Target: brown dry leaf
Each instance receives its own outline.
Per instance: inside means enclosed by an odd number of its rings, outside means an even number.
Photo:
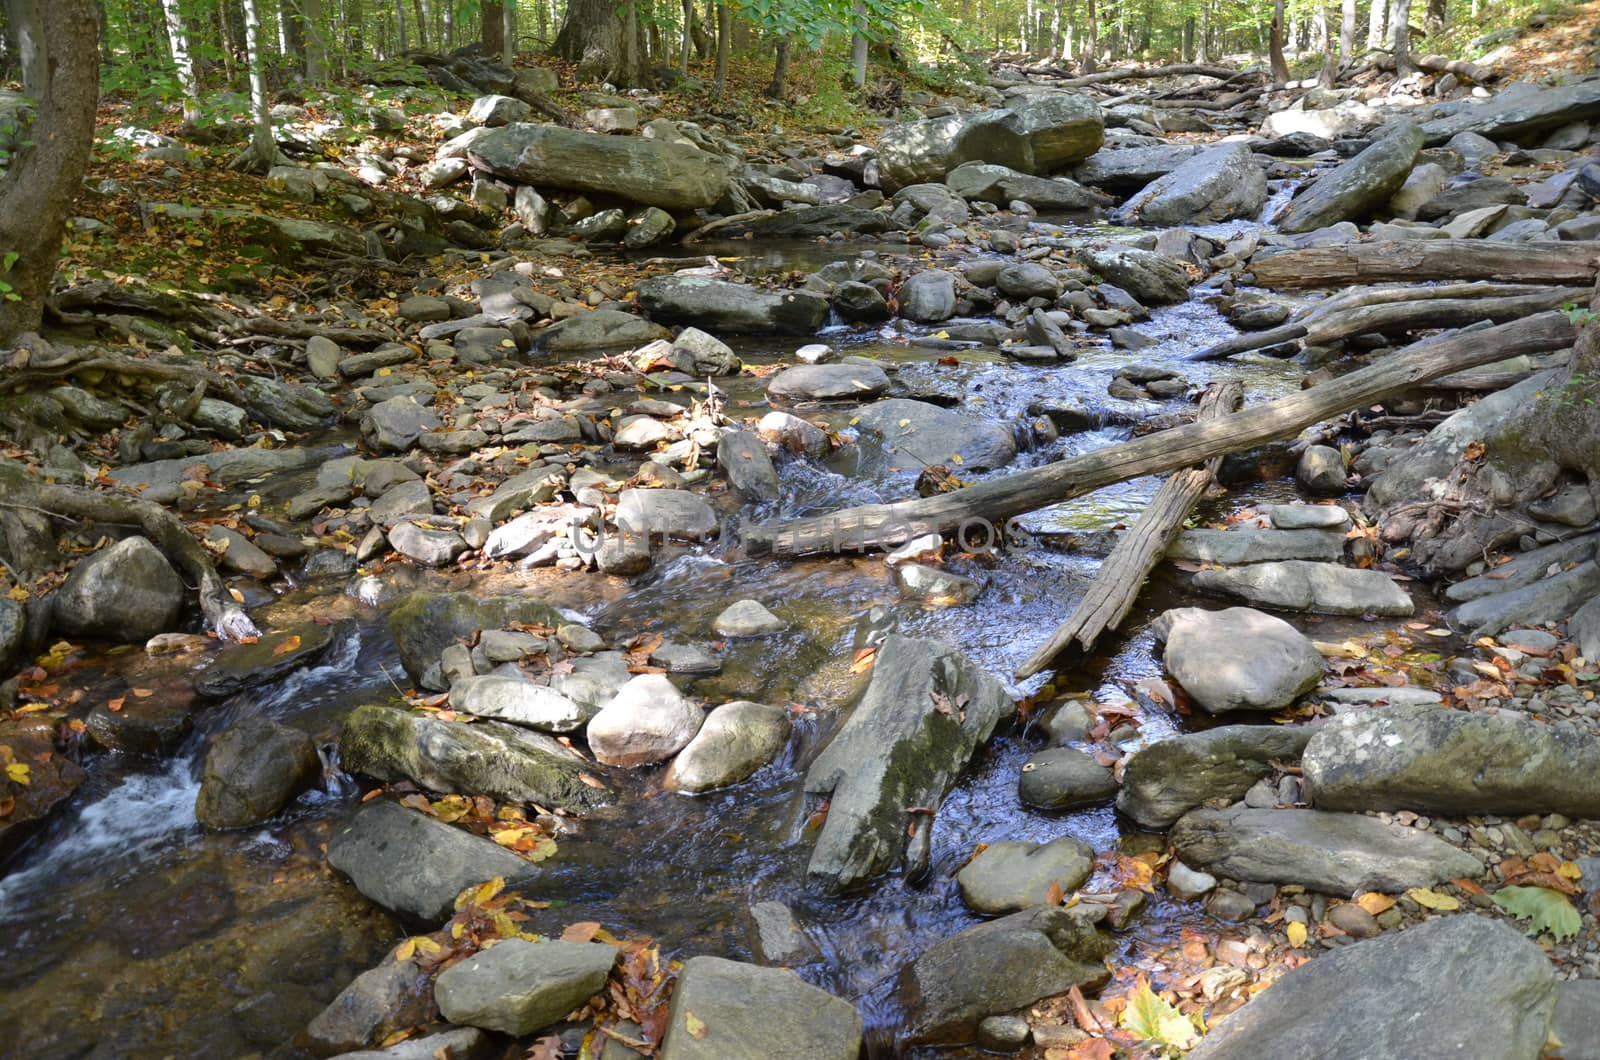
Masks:
[[[1047,891],[1044,904],[1049,906],[1060,905],[1066,896],[1059,880],[1053,880],[1050,885]]]
[[[599,922],[591,921],[570,924],[562,933],[561,941],[584,943],[591,942],[602,927]]]
[[[867,647],[859,650],[856,654],[850,668],[851,674],[859,674],[871,669],[874,664],[877,651],[877,647]]]
[[[154,691],[147,688],[136,688],[131,689],[132,694],[138,698],[148,698],[154,695]]]
[[[525,1060],[562,1060],[565,1055],[560,1037],[553,1035],[535,1040],[525,1055]],[[437,1057],[437,1053],[447,1052],[444,1046],[436,1052],[436,1060],[449,1060],[448,1056],[444,1057]]]
[[[118,697],[108,701],[107,706],[110,711],[115,712],[120,712],[123,708],[125,704],[125,697]]]
[[[1116,1048],[1112,1042],[1105,1038],[1092,1038],[1068,1048],[1065,1053],[1066,1060],[1113,1060],[1116,1055]]]

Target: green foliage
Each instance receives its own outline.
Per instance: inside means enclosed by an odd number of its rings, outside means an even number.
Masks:
[[[1581,916],[1565,895],[1553,889],[1534,886],[1507,886],[1498,891],[1490,898],[1496,906],[1515,918],[1531,921],[1525,932],[1531,936],[1546,931],[1557,941],[1574,937],[1581,928]]]
[[[21,258],[21,253],[13,250],[0,254],[0,275],[8,275]],[[9,302],[21,302],[21,296],[15,289],[14,285],[4,279],[0,279],[0,299]]]

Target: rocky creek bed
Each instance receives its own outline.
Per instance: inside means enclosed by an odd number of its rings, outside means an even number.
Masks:
[[[279,349],[307,386],[230,369],[213,398],[171,390],[142,427],[74,348],[39,346],[28,368],[84,382],[32,391],[26,422],[67,426],[78,447],[36,438],[34,459],[63,473],[114,449],[123,459],[95,478],[183,512],[261,634],[232,645],[187,632],[188,588],[163,551],[139,535],[108,542],[59,577],[0,600],[0,658],[23,672],[6,686],[0,1011],[18,1050],[35,1055],[503,1055],[513,1042],[551,1055],[798,1058],[1022,1052],[1051,1058],[1192,1049],[1191,1056],[1596,1056],[1600,936],[1590,898],[1600,877],[1593,496],[1571,424],[1549,446],[1516,449],[1504,412],[1556,390],[1580,410],[1589,384],[1563,367],[1574,324],[1551,323],[1557,342],[1453,384],[1441,405],[1414,392],[1228,460],[1115,637],[1042,676],[1014,679],[1157,491],[1153,476],[883,552],[774,559],[747,548],[752,528],[988,482],[1184,424],[1202,387],[1233,380],[1256,407],[1345,373],[1344,353],[1394,357],[1408,333],[1527,318],[1586,297],[1594,272],[1588,126],[1592,83],[1409,121],[1352,100],[1286,112],[1249,140],[1168,145],[1151,119],[1060,92],[899,127],[815,173],[743,172],[740,185],[775,208],[726,223],[627,291],[577,288],[583,263],[501,254],[394,299],[389,333],[326,327]],[[1520,291],[1341,332],[1328,302],[1280,293],[1377,245],[1397,280],[1490,281],[1466,269],[1406,277],[1443,240],[1490,261],[1550,262]],[[584,134],[495,120],[438,154],[439,177],[602,194],[597,177],[545,157],[602,150]],[[603,190],[666,214],[716,206],[732,184],[711,143],[662,145],[670,124],[603,147],[653,157],[650,182]],[[25,510],[4,514],[18,572],[56,567],[55,535]],[[1459,395],[1510,372],[1526,380],[1451,418]],[[806,226],[869,231],[871,240],[782,241]],[[1269,354],[1192,359],[1264,333]],[[631,222],[621,207],[589,227],[620,243]],[[531,215],[550,204],[513,189],[501,204]],[[144,295],[136,307],[169,321],[187,314]],[[1431,298],[1416,284],[1390,290],[1408,307]],[[827,187],[853,204],[820,215]]]

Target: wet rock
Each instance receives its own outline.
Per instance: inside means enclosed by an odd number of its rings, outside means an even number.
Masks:
[[[539,343],[546,351],[563,353],[613,349],[618,350],[634,348],[653,341],[670,339],[670,332],[665,328],[633,314],[613,309],[594,309],[562,320],[545,331],[539,338]]]
[[[826,297],[804,289],[775,291],[713,278],[674,275],[656,277],[640,284],[637,290],[639,303],[653,319],[660,322],[689,324],[719,332],[769,334],[813,334],[827,319],[829,306]]]
[[[1000,1052],[1016,1052],[1026,1045],[1032,1032],[1026,1019],[1015,1016],[990,1016],[980,1022],[977,1029],[977,1042],[982,1049]]]
[[[784,370],[771,377],[767,385],[767,395],[781,401],[864,399],[874,397],[888,389],[889,380],[882,369],[871,365],[847,364],[825,364],[821,365],[799,365]]]
[[[174,754],[193,728],[194,697],[185,690],[179,691],[169,687],[160,694],[147,697],[121,696],[117,711],[111,710],[111,704],[96,704],[86,719],[87,733],[97,745],[106,749],[149,758],[167,757]]]
[[[776,499],[782,493],[779,477],[764,444],[755,434],[745,431],[731,431],[724,434],[718,443],[717,456],[718,464],[739,496],[745,501],[751,503]]]
[[[1043,810],[1064,811],[1105,803],[1116,793],[1117,783],[1111,771],[1085,752],[1071,748],[1057,747],[1038,752],[1023,765],[1018,787],[1019,798],[1026,805]]]
[[[589,721],[594,711],[548,688],[523,679],[490,674],[463,678],[453,683],[450,690],[450,705],[459,712],[481,717],[490,717],[546,732],[563,733],[576,731]]]
[[[981,471],[1004,467],[1018,454],[1015,438],[1007,427],[994,421],[966,415],[925,402],[900,397],[868,404],[858,412],[856,425],[866,439],[878,443],[888,465],[911,471],[939,463],[971,471]]]
[[[510,937],[442,971],[436,979],[434,992],[441,1014],[451,1022],[520,1037],[554,1024],[604,990],[620,951],[607,944],[547,940],[537,943]]]
[[[1333,564],[1302,561],[1286,561],[1256,564],[1223,570],[1203,570],[1194,575],[1193,584],[1202,590],[1240,597],[1252,603],[1280,609],[1343,615],[1371,614],[1403,618],[1413,614],[1413,603],[1408,593],[1382,571],[1349,568]]]
[[[820,957],[820,952],[814,942],[808,937],[790,909],[781,902],[769,900],[753,904],[749,909],[754,938],[752,948],[764,964],[791,966],[808,963]]]
[[[679,440],[683,436],[677,428],[649,415],[626,416],[617,423],[612,439],[613,447],[623,451],[651,451],[663,444]]]
[[[1264,505],[1259,511],[1266,516],[1275,528],[1282,530],[1315,529],[1346,530],[1352,522],[1349,513],[1337,505],[1325,504]]]
[[[228,697],[245,689],[267,684],[314,662],[324,654],[335,638],[347,635],[353,628],[354,623],[346,621],[327,625],[305,623],[282,631],[265,634],[252,644],[228,644],[195,679],[195,692],[203,697],[217,699]]]
[[[1139,302],[1148,306],[1168,305],[1186,301],[1190,276],[1176,261],[1163,255],[1131,247],[1114,246],[1101,250],[1080,250],[1079,257],[1086,266],[1103,279],[1125,290]]]
[[[1452,625],[1470,630],[1473,637],[1491,636],[1513,625],[1554,623],[1575,614],[1600,592],[1600,564],[1587,559],[1550,577],[1547,570],[1544,579],[1522,587],[1494,593],[1471,600],[1452,610],[1448,616]]]
[[[1054,300],[1061,292],[1061,283],[1048,268],[1033,262],[1016,262],[1005,265],[996,276],[994,286],[1007,297],[1024,301],[1036,297]]]
[[[716,535],[719,524],[715,513],[699,495],[685,490],[653,489],[630,489],[620,492],[616,514],[617,524],[636,534],[691,540],[702,540]]]
[[[897,293],[900,315],[909,320],[920,323],[937,323],[954,315],[957,301],[954,275],[946,270],[931,269],[914,274],[902,283]]]
[[[787,627],[787,623],[757,601],[747,599],[733,603],[717,615],[712,624],[713,631],[725,637],[753,637],[764,636],[780,632]]]
[[[966,200],[988,202],[1004,208],[1014,201],[1021,201],[1039,211],[1078,211],[1108,206],[1115,202],[1109,196],[1064,177],[1047,178],[1021,173],[1005,166],[982,162],[969,162],[955,168],[945,176],[945,185]]]
[[[1212,800],[1237,801],[1257,781],[1275,775],[1274,761],[1291,762],[1299,758],[1312,734],[1309,728],[1266,725],[1229,725],[1198,732],[1175,735],[1134,752],[1123,765],[1122,786],[1117,795],[1117,809],[1147,829],[1166,830],[1186,812]]]
[[[1309,189],[1294,200],[1278,222],[1280,231],[1291,234],[1310,232],[1342,221],[1361,220],[1388,202],[1402,186],[1413,167],[1424,140],[1421,128],[1407,125],[1371,145],[1353,158],[1318,178]]]
[[[1260,530],[1248,528],[1235,528],[1226,530],[1198,529],[1184,531],[1166,552],[1169,559],[1230,565],[1286,560],[1315,560],[1329,562],[1340,560],[1344,555],[1344,536],[1342,532],[1313,529],[1297,530]]]
[[[53,809],[71,796],[85,778],[85,773],[77,764],[56,752],[54,740],[54,724],[41,718],[23,715],[0,722],[0,742],[11,749],[13,761],[29,766],[29,781],[28,785],[6,784],[7,798],[14,800],[10,812],[0,820],[0,851],[8,850],[12,841],[25,832],[25,827],[48,816]]]
[[[124,642],[141,642],[174,626],[186,595],[182,580],[159,550],[144,537],[134,536],[123,539],[79,561],[51,601],[54,628],[69,636],[88,636]]]
[[[1240,300],[1231,306],[1226,315],[1231,324],[1244,330],[1264,330],[1276,327],[1286,322],[1290,314],[1290,309],[1284,304],[1252,300]]]
[[[1252,899],[1237,891],[1228,889],[1216,889],[1211,894],[1205,905],[1206,911],[1209,915],[1228,923],[1242,923],[1255,915],[1256,904]]]
[[[1100,150],[1072,170],[1073,177],[1082,183],[1115,191],[1131,193],[1170,173],[1203,149],[1201,145],[1173,143],[1139,147]]]
[[[866,691],[847,719],[806,773],[805,791],[830,798],[830,808],[807,870],[812,882],[835,892],[890,869],[899,859],[905,840],[905,806],[938,806],[978,746],[987,740],[999,720],[1015,708],[1001,684],[953,649],[931,642],[890,635],[879,649]]]
[[[682,370],[698,376],[735,374],[741,369],[741,362],[728,345],[715,337],[695,327],[686,327],[672,341],[670,358]]]
[[[1295,884],[1343,898],[1370,890],[1397,893],[1412,887],[1428,887],[1448,879],[1478,877],[1484,869],[1475,858],[1425,831],[1387,824],[1373,817],[1308,810],[1252,809],[1238,806],[1224,810],[1193,809],[1175,824],[1169,838],[1176,853],[1184,862],[1230,879],[1262,883]]]
[[[801,980],[794,972],[700,955],[685,962],[670,1004],[667,1028],[661,1044],[660,1060],[725,1060],[732,1057],[761,1057],[765,1060],[856,1060],[863,1046],[863,1022],[853,1005]]]
[[[339,743],[340,760],[346,770],[387,782],[410,780],[435,792],[471,795],[485,794],[497,799],[532,803],[576,813],[603,804],[608,794],[591,765],[549,736],[500,722],[482,721],[468,725],[389,706],[369,705],[356,708],[346,717]]]
[[[1177,897],[1188,900],[1197,899],[1211,892],[1218,883],[1214,876],[1191,868],[1180,860],[1175,860],[1170,863],[1166,884],[1168,891]]]
[[[937,567],[908,562],[895,565],[896,584],[906,597],[939,606],[961,606],[971,603],[982,593],[982,582]]]
[[[731,176],[718,157],[687,146],[642,137],[612,136],[579,132],[551,125],[511,124],[474,138],[466,152],[475,167],[520,184],[616,196],[643,205],[658,206],[670,211],[690,211],[714,206],[728,191]]]
[[[1296,479],[1301,486],[1312,494],[1333,495],[1343,493],[1348,485],[1344,460],[1340,451],[1328,446],[1314,445],[1306,448],[1301,455],[1296,468]]]
[[[661,667],[670,673],[699,674],[710,674],[720,671],[721,665],[717,658],[698,645],[667,641],[656,647],[649,655],[651,665]]]
[[[1343,947],[1288,972],[1274,986],[1213,1027],[1189,1055],[1190,1060],[1249,1060],[1267,1056],[1289,1060],[1365,1060],[1376,1055],[1431,1060],[1471,1056],[1534,1060],[1542,1054],[1557,995],[1557,973],[1540,949],[1509,925],[1472,914],[1436,918],[1399,933]]]
[[[1552,1038],[1562,1043],[1561,1055],[1572,1060],[1593,1060],[1600,1055],[1600,982],[1591,978],[1560,983],[1557,1001],[1550,1028]]]
[[[1072,911],[1052,906],[1041,906],[984,923],[933,944],[901,970],[898,983],[907,1004],[906,1044],[971,1042],[980,1021],[991,1015],[1013,1012],[1046,997],[1063,994],[1075,986],[1097,986],[1109,977],[1102,960],[1111,950],[1110,939]]]
[[[606,706],[590,721],[587,734],[591,749],[596,759],[604,764],[630,767],[650,765],[666,760],[687,746],[699,731],[705,719],[705,713],[699,705],[687,698],[662,674],[640,674],[630,680]]]
[[[334,1056],[377,1045],[396,1031],[431,1022],[437,1017],[430,974],[411,961],[397,961],[391,956],[378,966],[360,974],[308,1025],[298,1042],[318,1056]]]
[[[419,480],[411,480],[394,485],[379,495],[368,510],[368,517],[377,526],[387,529],[411,518],[433,514],[432,494],[426,482]]]
[[[376,452],[405,452],[413,446],[422,432],[436,429],[441,425],[434,413],[406,395],[388,399],[372,407],[362,418],[361,429],[363,440]]]
[[[468,550],[467,545],[455,528],[420,526],[413,522],[404,522],[390,529],[387,534],[389,544],[395,551],[421,565],[431,567],[440,567],[450,564]]]
[[[824,455],[832,448],[827,433],[813,423],[787,412],[773,411],[764,415],[758,423],[757,433],[763,440],[777,444],[792,453],[814,456]]]
[[[498,1043],[491,1036],[474,1027],[455,1027],[399,1042],[384,1049],[364,1050],[340,1054],[339,1060],[437,1060],[442,1055],[451,1060],[492,1060]]]
[[[1202,707],[1215,714],[1239,710],[1268,712],[1282,709],[1317,686],[1324,672],[1324,660],[1310,641],[1285,621],[1248,608],[1230,608],[1219,612],[1185,607],[1166,612],[1160,619],[1165,626],[1164,663],[1175,679]]]
[[[258,824],[276,815],[285,805],[321,777],[321,763],[314,741],[307,733],[263,717],[252,717],[234,725],[216,738],[207,754],[196,804],[196,817],[203,826],[214,829],[240,828]]]
[[[1123,205],[1122,212],[1129,218],[1148,225],[1167,226],[1214,223],[1237,219],[1255,219],[1267,197],[1265,172],[1255,160],[1248,146],[1242,143],[1226,143],[1211,147],[1185,160],[1175,168],[1146,187]]]
[[[1476,814],[1561,813],[1578,818],[1600,817],[1600,738],[1564,725],[1547,725],[1511,716],[1470,713],[1429,706],[1396,704],[1383,709],[1342,714],[1328,721],[1307,746],[1303,766],[1308,795],[1318,808],[1371,810],[1406,809],[1455,815]]]
[[[832,294],[832,306],[842,319],[848,323],[877,323],[889,319],[892,314],[884,295],[876,287],[857,281],[845,281],[836,286]]]
[[[1099,107],[1087,97],[1062,93],[1036,97],[1006,109],[951,115],[903,124],[886,130],[879,142],[878,166],[884,189],[892,192],[909,185],[939,180],[956,167],[971,161],[990,162],[1032,175],[1053,172],[1092,155],[1104,141],[1104,126]]]
[[[1069,896],[1087,880],[1093,868],[1094,851],[1085,844],[1069,836],[1064,836],[1047,843],[1009,842],[991,843],[956,874],[962,901],[977,914],[1002,915],[1033,907],[1052,904],[1051,891]]]
[[[534,865],[492,842],[387,800],[378,800],[361,807],[352,818],[333,832],[327,847],[328,863],[349,877],[361,893],[389,911],[433,924],[449,916],[457,896],[465,889],[497,877],[513,880],[532,874]]]
[[[623,239],[624,246],[630,249],[642,249],[662,244],[669,240],[676,230],[677,222],[669,212],[653,206],[638,212],[628,219],[628,230]]]
[[[683,791],[700,792],[728,786],[742,781],[773,760],[786,747],[791,725],[784,708],[747,701],[735,701],[718,707],[706,714],[700,730],[672,763],[665,781],[667,787]]]
[[[0,674],[12,674],[12,668],[24,649],[27,639],[27,613],[20,603],[7,597],[0,597]]]
[[[500,629],[512,624],[558,626],[566,621],[556,609],[535,597],[519,596],[479,597],[467,592],[440,594],[420,592],[409,596],[390,612],[387,625],[407,672],[413,679],[420,680],[427,669],[436,663],[446,646],[466,640],[487,629]]]
[[[1373,937],[1381,933],[1382,929],[1373,916],[1357,904],[1351,902],[1340,905],[1329,911],[1327,921],[1350,936],[1357,939]]]

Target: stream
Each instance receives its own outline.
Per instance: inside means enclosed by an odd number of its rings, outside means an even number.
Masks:
[[[651,631],[704,643],[714,616],[734,599],[756,598],[791,623],[780,635],[727,643],[720,673],[690,682],[688,693],[709,704],[744,698],[794,707],[795,733],[785,754],[745,783],[697,797],[662,790],[660,769],[617,773],[618,799],[580,822],[524,893],[552,904],[529,930],[559,932],[566,923],[595,919],[615,932],[653,936],[675,958],[702,953],[752,960],[750,905],[773,899],[788,904],[819,950],[800,975],[858,1004],[880,1036],[894,1027],[894,999],[876,987],[922,947],[978,922],[959,899],[953,875],[979,843],[1075,836],[1099,851],[1149,849],[1153,843],[1107,807],[1057,816],[1022,808],[1015,791],[1022,762],[1045,742],[1028,724],[998,734],[940,808],[933,836],[932,874],[920,887],[893,876],[850,898],[818,897],[803,886],[811,842],[799,779],[861,681],[849,672],[864,615],[904,633],[953,645],[1025,697],[1052,680],[1055,691],[1135,704],[1143,740],[1193,724],[1139,687],[1163,672],[1146,624],[1158,612],[1189,600],[1180,575],[1159,568],[1119,636],[1081,667],[1011,684],[1008,676],[1070,611],[1093,577],[1109,531],[1135,521],[1159,482],[1139,479],[1022,517],[1033,546],[953,559],[949,568],[986,583],[976,603],[942,610],[901,598],[892,572],[878,555],[787,562],[747,559],[737,547],[737,524],[912,496],[916,467],[864,480],[843,463],[783,462],[784,499],[768,509],[734,511],[726,494],[715,499],[725,517],[722,539],[706,547],[672,548],[633,582],[547,569],[496,574],[426,573],[391,564],[388,600],[407,586],[539,593],[613,642]],[[194,713],[194,728],[168,758],[94,754],[77,797],[10,859],[0,880],[0,1016],[11,1056],[54,1057],[235,1056],[279,1050],[340,988],[406,933],[323,863],[322,843],[359,800],[359,787],[330,759],[325,784],[265,827],[220,834],[200,830],[193,811],[206,746],[238,719],[261,713],[308,731],[331,756],[341,717],[355,705],[390,698],[404,675],[380,614],[337,580],[294,586],[273,601],[251,600],[263,629],[318,616],[356,620],[318,665]],[[1180,365],[1183,355],[1233,334],[1199,284],[1188,301],[1133,326],[1158,342],[1137,352],[1094,346],[1072,364],[1040,366],[1005,359],[997,350],[915,342],[937,328],[827,329],[817,340],[900,366],[892,396],[939,397],[1013,426],[1024,448],[1014,467],[1042,463],[1128,438],[1128,428],[1107,426],[1042,443],[1029,428],[1031,406],[1072,400],[1102,408],[1114,369],[1129,362],[1172,362],[1192,385],[1239,378],[1251,404],[1297,390],[1301,371],[1291,363],[1254,358]],[[176,697],[207,653],[167,656],[100,653],[59,676],[92,702],[137,688]],[[905,244],[739,244],[702,248],[750,275],[804,270],[872,248],[890,264],[908,258]],[[1129,929],[1118,933],[1113,965],[1149,963],[1187,928],[1219,930],[1197,907],[1157,893]],[[1248,481],[1196,512],[1199,519],[1296,496],[1292,480]],[[748,374],[719,382],[734,421],[765,412],[764,380]],[[1034,219],[1030,233],[1061,239],[1105,238],[1128,230],[1061,219]],[[788,360],[799,342],[729,341],[749,366]],[[849,433],[853,405],[799,410]],[[913,1055],[968,1055],[948,1048]]]

